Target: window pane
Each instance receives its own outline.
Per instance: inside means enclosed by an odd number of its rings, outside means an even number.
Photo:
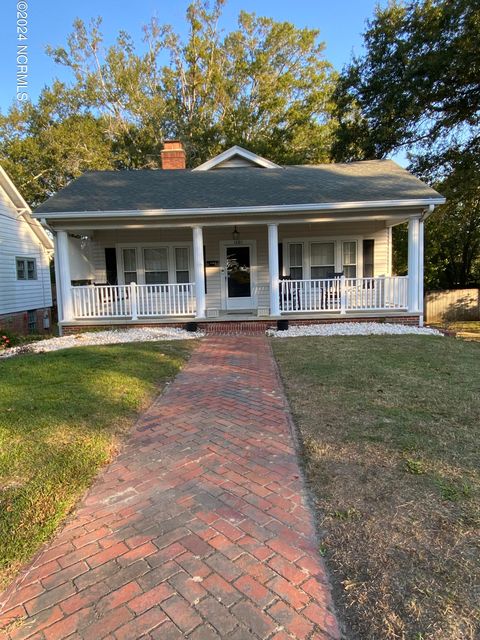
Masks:
[[[145,271],[145,280],[146,284],[168,284],[168,271]]]
[[[135,271],[125,271],[124,274],[124,280],[127,285],[133,282],[137,283],[137,272]]]
[[[188,248],[184,247],[179,248],[175,248],[175,255],[176,267],[177,271],[189,271],[189,263]]]
[[[311,262],[312,266],[321,266],[323,265],[332,266],[335,264],[334,253],[334,243],[311,243]]]
[[[289,244],[290,254],[290,267],[301,267],[303,263],[303,245],[298,243],[298,244]]]
[[[357,261],[356,258],[356,242],[343,242],[343,257],[344,265],[355,265]]]
[[[26,279],[25,278],[25,261],[22,259],[17,259],[16,261],[17,275],[17,279],[22,280]]]
[[[179,283],[189,283],[190,278],[189,277],[189,271],[176,271],[176,282]]]
[[[296,280],[302,280],[303,278],[303,271],[302,267],[290,267],[290,275],[291,279]]]
[[[144,257],[145,271],[168,271],[168,250],[165,246],[160,248],[144,248]]]
[[[28,329],[30,333],[34,333],[36,331],[37,325],[37,315],[35,310],[29,310],[27,313],[28,325]]]
[[[27,260],[27,278],[30,280],[36,279],[36,267],[35,260]]]
[[[345,277],[350,278],[356,278],[356,266],[354,265],[348,265],[344,266],[344,273]]]
[[[314,266],[311,267],[311,279],[317,279],[334,278],[334,265],[322,267]]]
[[[132,248],[127,249],[123,249],[123,254],[124,268],[125,272],[136,272],[137,267],[136,262],[136,250]]]

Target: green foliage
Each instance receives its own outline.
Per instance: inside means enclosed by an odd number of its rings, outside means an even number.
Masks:
[[[419,2],[392,2],[385,8],[378,8],[364,35],[366,55],[354,59],[341,75],[335,93],[335,118],[339,127],[331,156],[337,160],[381,158],[392,152],[408,150],[412,170],[448,197],[448,204],[429,221],[426,231],[426,281],[428,287],[463,286],[480,282],[479,202],[480,172],[480,13],[479,0],[423,0]],[[406,234],[400,230],[396,235],[396,260],[401,272],[405,266]]]
[[[137,44],[127,32],[121,32],[111,46],[104,45],[100,17],[88,24],[77,19],[64,47],[48,47],[47,51],[57,63],[69,69],[74,80],[68,85],[56,82],[44,90],[37,103],[11,108],[7,115],[0,115],[0,160],[30,203],[36,205],[84,171],[94,169],[158,167],[164,138],[179,138],[185,143],[188,166],[195,166],[233,144],[239,144],[281,163],[328,161],[333,133],[331,114],[335,74],[323,56],[324,46],[316,30],[295,28],[292,24],[241,12],[236,29],[225,35],[219,26],[224,1],[194,0],[186,12],[187,35],[184,40],[169,27],[153,19],[144,28],[143,42]]]
[[[426,252],[428,259],[425,266],[427,283],[433,288],[463,287],[480,283],[480,153],[460,152],[455,151],[450,153],[452,157],[448,174],[437,187],[447,197],[447,203],[426,222]]]
[[[405,462],[406,471],[414,475],[421,475],[425,473],[424,465],[422,461],[410,459],[407,459]]]

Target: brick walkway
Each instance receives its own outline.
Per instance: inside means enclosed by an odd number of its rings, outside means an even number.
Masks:
[[[295,454],[283,397],[268,343],[264,337],[218,337],[204,340],[180,375],[143,417],[123,451],[100,477],[62,531],[11,589],[0,617],[0,627],[8,626],[7,638],[41,640],[97,640],[171,639],[211,640],[221,638],[232,640],[334,639],[340,637],[331,607],[329,587],[322,562],[317,553],[310,512],[305,505],[302,482]]]

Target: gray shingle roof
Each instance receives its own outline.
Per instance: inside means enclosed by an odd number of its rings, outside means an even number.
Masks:
[[[179,170],[167,171],[155,170],[107,171],[86,173],[38,207],[35,213],[136,210],[151,209],[175,209],[264,206],[350,202],[356,202],[439,198],[438,193],[392,161],[388,160],[375,160],[343,164],[289,166],[279,169],[250,168],[203,171]]]

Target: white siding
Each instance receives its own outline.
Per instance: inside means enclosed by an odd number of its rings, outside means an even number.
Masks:
[[[359,252],[362,252],[362,239],[374,239],[374,276],[388,275],[390,269],[388,243],[389,233],[383,222],[341,223],[284,224],[279,226],[279,242],[284,243],[289,239],[302,238],[306,240],[329,238],[357,239],[359,243]],[[89,246],[90,259],[94,268],[94,278],[97,283],[106,283],[105,256],[105,248],[127,243],[137,244],[148,243],[192,243],[192,230],[185,228],[175,229],[168,229],[95,231]],[[226,227],[205,227],[203,231],[206,250],[206,262],[218,261],[218,266],[206,267],[207,279],[206,308],[222,309],[221,292],[221,241],[232,241],[233,225]],[[257,289],[257,301],[259,307],[269,307],[268,245],[267,240],[268,229],[266,225],[239,226],[240,242],[255,241],[257,262],[254,266]],[[72,279],[81,279],[79,272],[75,273],[72,268]]]
[[[49,268],[49,258],[46,250],[27,221],[23,217],[19,218],[19,215],[4,191],[0,186],[0,315],[51,306],[52,302]],[[36,258],[37,280],[17,281],[16,268],[16,256]]]

